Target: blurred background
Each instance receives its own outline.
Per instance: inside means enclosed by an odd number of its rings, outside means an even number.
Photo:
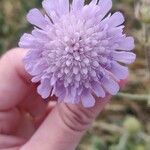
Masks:
[[[135,37],[136,46],[135,51],[137,55],[137,59],[135,63],[130,66],[130,74],[129,81],[125,89],[115,96],[111,102],[97,119],[93,125],[83,139],[77,149],[78,150],[150,150],[150,0],[113,0],[114,6],[112,12],[118,10],[124,13],[126,20],[126,27],[125,29],[127,34]],[[32,28],[26,21],[25,17],[28,10],[34,7],[41,8],[41,0],[0,0],[0,55],[6,51],[11,48],[16,47],[20,36],[25,32],[30,32]],[[90,2],[90,0],[86,0],[86,4]]]

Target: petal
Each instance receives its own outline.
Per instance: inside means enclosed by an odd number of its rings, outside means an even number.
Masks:
[[[96,95],[97,97],[101,97],[104,98],[105,96],[105,92],[100,84],[100,83],[94,81],[94,82],[91,83],[92,89]]]
[[[42,76],[43,75],[40,75],[33,77],[31,81],[34,83],[36,83],[40,81]]]
[[[108,24],[112,26],[110,27],[116,27],[122,24],[123,24],[123,23],[125,20],[123,14],[121,12],[117,12],[113,14],[110,18]]]
[[[64,102],[69,103],[75,104],[75,98],[76,97],[72,96],[71,92],[71,88],[69,88],[71,87],[67,88],[66,93],[66,95],[64,99]]]
[[[41,53],[38,51],[32,50],[28,50],[24,58],[23,59],[23,63],[28,64],[28,63],[37,61],[41,59]]]
[[[52,76],[50,81],[51,85],[51,86],[55,85],[55,84],[57,80],[56,76],[53,74],[53,76]]]
[[[134,62],[136,58],[136,55],[134,53],[130,52],[120,52],[114,51],[112,54],[113,59],[120,62],[127,64],[130,64]]]
[[[93,96],[91,95],[89,91],[84,90],[82,93],[81,98],[82,103],[85,108],[93,107],[95,104],[95,100]]]
[[[37,75],[41,74],[43,71],[44,73],[44,71],[47,67],[46,61],[42,59],[41,60],[37,60],[39,61],[35,64],[34,65],[32,71],[29,73],[34,76]]]
[[[51,16],[52,21],[54,22],[58,20],[59,18],[59,13],[58,8],[59,4],[58,6],[58,1],[54,0],[44,0],[42,3],[42,5],[44,9],[48,15],[50,18]]]
[[[123,38],[119,43],[119,45],[118,49],[121,50],[133,50],[135,46],[134,42],[134,38],[132,37],[127,37]]]
[[[40,82],[42,83],[38,86],[37,91],[42,97],[44,99],[48,98],[50,94],[52,87],[50,85],[50,80],[48,79],[44,79]]]
[[[84,1],[86,0],[73,0],[72,5],[72,10],[75,11],[81,10],[84,6]]]
[[[69,0],[59,0],[59,7],[61,15],[69,13]]]
[[[35,49],[41,51],[42,51],[45,43],[44,42],[46,41],[40,41],[33,36],[33,35],[25,33],[20,39],[19,44],[18,43],[19,47],[29,49],[33,49],[31,50]]]
[[[70,93],[72,97],[74,97],[75,98],[77,94],[77,90],[75,86],[72,86],[71,89],[71,93]]]
[[[45,43],[50,41],[50,38],[49,38],[47,33],[45,31],[37,29],[36,27],[32,32],[32,35],[37,39],[40,41],[44,41]]]
[[[59,81],[56,85],[55,93],[53,93],[57,96],[60,101],[64,100],[66,94],[66,90],[64,86],[62,85],[64,84],[59,84]]]
[[[26,34],[22,34],[24,35],[20,38],[19,45],[19,47],[23,48],[27,48],[30,44],[31,46],[34,41],[35,43],[35,38],[30,34],[24,33]]]
[[[112,42],[118,42],[118,38],[122,37],[123,31],[124,26],[122,25],[118,27],[115,27],[111,28],[108,32],[108,36],[109,36],[113,37]],[[116,48],[118,46],[117,44]]]
[[[112,7],[112,0],[100,0],[98,4],[100,7],[100,11],[99,15],[103,16],[101,17],[103,18],[109,11]]]
[[[29,62],[31,63],[25,64],[25,69],[29,74],[33,74],[32,73],[34,62]]]
[[[38,9],[34,8],[35,9],[31,9],[27,15],[27,18],[28,22],[32,23],[31,24],[43,29],[48,25],[48,23],[45,19],[44,17]]]
[[[92,0],[90,3],[90,5],[96,5],[98,1],[99,0]]]
[[[119,90],[119,86],[118,83],[111,79],[108,79],[104,77],[101,82],[102,82],[103,85],[105,89],[108,93],[112,95],[116,95],[117,94]]]
[[[42,3],[42,5],[48,15],[53,11],[57,12],[57,6],[59,5],[56,5],[56,1],[58,4],[58,1],[54,0],[44,0]]]
[[[110,71],[119,79],[126,79],[128,76],[129,72],[127,67],[123,66],[118,63],[114,61],[115,62],[112,62],[111,70]]]
[[[48,15],[53,19],[53,15],[52,15],[55,11],[56,14],[54,15],[59,15],[59,17],[67,13],[69,13],[69,0],[56,0],[58,1],[54,0],[44,0],[42,3],[42,5]]]

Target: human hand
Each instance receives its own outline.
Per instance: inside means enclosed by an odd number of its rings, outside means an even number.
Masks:
[[[45,101],[37,94],[36,89],[36,85],[33,85],[30,81],[30,76],[26,72],[22,63],[22,59],[26,52],[26,50],[20,49],[13,49],[5,54],[0,60],[0,150],[74,150],[78,144],[81,138],[99,113],[103,110],[104,107],[109,101],[111,97],[109,94],[105,99],[96,98],[96,105],[92,108],[87,109],[82,107],[82,105],[74,105],[61,103],[56,105],[56,97],[51,97]]]

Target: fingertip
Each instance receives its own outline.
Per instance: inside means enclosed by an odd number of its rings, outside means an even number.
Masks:
[[[22,48],[16,48],[12,49],[8,51],[3,55],[2,60],[6,62],[7,63],[5,64],[10,63],[10,65],[13,69],[14,68],[18,75],[25,79],[25,80],[30,82],[31,78],[30,76],[26,71],[23,63],[23,59],[27,52],[27,50]]]

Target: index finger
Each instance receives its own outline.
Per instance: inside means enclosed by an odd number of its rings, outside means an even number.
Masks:
[[[0,62],[0,110],[6,110],[11,108],[17,105],[25,96],[29,90],[31,85],[29,76],[26,72],[23,65],[22,60],[22,59],[26,53],[26,50],[17,48],[9,51],[1,57]]]

